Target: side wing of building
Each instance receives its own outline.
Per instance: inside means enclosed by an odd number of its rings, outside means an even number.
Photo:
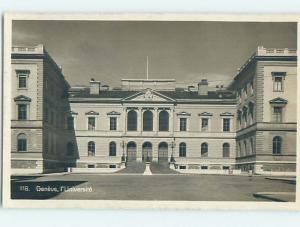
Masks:
[[[297,116],[296,112],[297,92],[297,61],[296,50],[284,49],[267,49],[260,46],[257,51],[240,70],[233,83],[231,88],[238,92],[237,123],[237,167],[243,170],[252,170],[258,173],[291,173],[296,171],[296,128]]]
[[[12,71],[11,71],[12,97],[11,103],[12,113],[11,125],[12,131],[12,138],[11,165],[13,173],[38,173],[50,171],[62,171],[68,165],[68,159],[65,154],[67,145],[63,144],[67,137],[65,123],[66,114],[69,107],[67,99],[67,93],[69,86],[62,74],[61,69],[53,60],[45,50],[43,46],[41,45],[34,47],[12,47]]]

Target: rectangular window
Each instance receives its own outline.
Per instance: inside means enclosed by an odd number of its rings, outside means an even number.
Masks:
[[[187,131],[187,119],[185,118],[180,118],[180,131]]]
[[[276,122],[282,122],[282,107],[273,107],[273,120]]]
[[[68,117],[67,120],[67,129],[69,130],[73,130],[74,128],[74,117]]]
[[[19,74],[18,77],[18,84],[19,86],[17,87],[22,88],[27,88],[27,75],[23,74]]]
[[[274,79],[274,85],[273,90],[276,91],[283,91],[283,77],[281,76],[275,76]]]
[[[225,132],[230,131],[230,119],[228,118],[224,118],[223,121],[223,131]]]
[[[201,131],[208,131],[208,123],[209,119],[207,118],[202,118],[201,121]]]
[[[93,130],[91,131],[95,130],[95,117],[88,117],[88,130]]]
[[[110,130],[117,130],[117,118],[115,117],[110,117]]]
[[[18,120],[27,120],[27,105],[25,104],[18,104]]]
[[[201,166],[202,171],[203,170],[207,170],[208,168],[208,166]]]
[[[27,151],[27,140],[25,139],[18,139],[18,151]]]

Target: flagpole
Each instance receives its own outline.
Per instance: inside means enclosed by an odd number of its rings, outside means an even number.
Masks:
[[[146,73],[147,77],[147,81],[149,78],[149,74],[148,69],[149,71],[148,60],[148,55],[147,58],[147,70],[146,68],[147,71]]]

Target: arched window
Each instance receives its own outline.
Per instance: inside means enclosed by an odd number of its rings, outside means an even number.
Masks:
[[[74,153],[74,144],[72,142],[68,142],[67,145],[67,154],[68,156],[72,156]]]
[[[230,156],[230,145],[228,143],[224,143],[223,146],[223,158],[229,158]]]
[[[109,156],[116,156],[116,143],[114,142],[110,142],[109,145]]]
[[[143,131],[153,131],[153,113],[149,110],[148,110],[144,112],[143,115]]]
[[[186,157],[186,143],[183,142],[179,144],[179,157]]]
[[[95,156],[95,142],[94,141],[90,141],[89,143],[88,141],[88,156]]]
[[[25,134],[23,133],[22,133],[18,135],[17,138],[17,150],[20,151],[27,151],[27,138]]]
[[[130,110],[127,115],[127,130],[130,131],[137,131],[137,115],[136,111],[132,110]]]
[[[136,143],[132,141],[127,144],[127,149],[136,149]]]
[[[159,131],[169,131],[169,113],[166,111],[164,110],[160,112],[159,115]]]
[[[135,142],[131,141],[128,143],[127,144],[127,159],[128,161],[135,160],[136,160],[136,156],[137,146]]]
[[[208,144],[206,143],[202,143],[201,146],[201,157],[208,157]]]
[[[160,150],[161,149],[166,149],[167,151],[168,147],[168,144],[166,142],[163,142],[159,143],[158,149]]]
[[[273,147],[272,152],[273,150],[273,155],[278,155],[282,153],[282,141],[281,137],[277,136],[276,135],[273,139]]]

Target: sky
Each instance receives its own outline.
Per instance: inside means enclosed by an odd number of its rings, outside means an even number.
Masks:
[[[62,67],[64,76],[71,85],[88,85],[90,78],[101,81],[102,85],[119,86],[121,79],[130,78],[146,78],[146,60],[149,56],[149,79],[176,79],[178,86],[195,85],[202,79],[207,79],[211,86],[222,85],[226,86],[231,82],[237,71],[256,50],[258,45],[270,48],[296,48],[297,38],[297,23],[237,22],[226,22],[150,21],[13,21],[12,32],[12,45],[31,45],[44,44],[46,49],[56,62]]]

